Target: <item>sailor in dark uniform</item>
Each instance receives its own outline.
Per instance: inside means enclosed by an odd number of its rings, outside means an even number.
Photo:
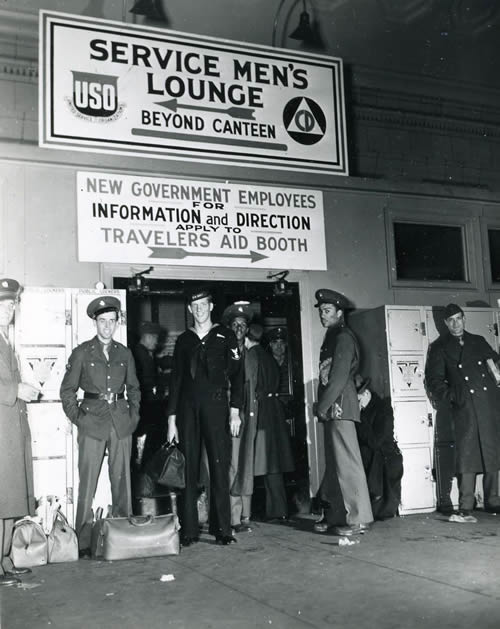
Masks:
[[[240,352],[234,332],[226,327],[211,323],[211,314],[213,306],[210,290],[202,288],[191,293],[188,298],[188,309],[193,316],[194,325],[178,337],[175,347],[168,408],[168,440],[177,439],[186,459],[186,488],[180,501],[181,505],[180,514],[182,530],[182,543],[186,546],[198,541],[199,533],[197,505],[199,472],[202,439],[206,449],[210,474],[210,515],[209,530],[216,538],[216,542],[225,545],[236,541],[231,532],[229,485],[229,469],[231,453],[230,435],[238,435],[241,423],[239,411],[242,405],[243,387]]]
[[[131,454],[132,435],[139,420],[140,390],[132,354],[128,348],[112,339],[117,326],[120,309],[120,300],[110,295],[96,298],[88,305],[87,314],[94,320],[97,333],[94,338],[78,346],[71,354],[61,386],[60,393],[63,409],[70,421],[78,427],[78,459],[79,481],[78,501],[75,528],[79,538],[80,556],[87,556],[90,552],[92,517],[92,505],[106,448],[109,454],[109,473],[112,496],[112,516],[127,516],[131,514],[130,458]],[[83,401],[77,401],[77,392],[80,387],[84,391]]]

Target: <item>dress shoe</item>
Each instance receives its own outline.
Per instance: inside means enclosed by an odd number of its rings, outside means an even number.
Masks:
[[[186,537],[181,537],[180,541],[182,546],[185,547],[191,546],[193,544],[198,542],[199,541],[199,537],[195,537],[185,536]]]
[[[454,513],[449,517],[448,521],[458,523],[477,523],[477,518],[471,514],[470,510],[461,510],[456,513]]]
[[[292,524],[290,520],[289,520],[287,516],[280,516],[278,517],[274,517],[268,518],[267,517],[266,522],[272,524],[290,525]]]
[[[29,568],[16,568],[14,565],[11,570],[6,571],[5,574],[9,576],[17,576],[29,574],[33,571]]]
[[[252,527],[249,525],[243,522],[232,527],[234,532],[238,534],[239,533],[252,532]]]
[[[495,515],[500,513],[500,506],[490,505],[484,505],[484,511],[487,513],[493,514]]]
[[[11,576],[6,574],[4,575],[0,575],[0,586],[10,586],[15,585],[21,582],[20,579],[19,579],[14,576]]]
[[[351,525],[333,527],[332,531],[335,535],[342,536],[350,536],[362,534],[366,533],[370,529],[370,524],[360,523]]]
[[[237,539],[234,536],[230,535],[220,535],[216,536],[216,544],[223,545],[227,545],[235,543],[237,543]]]
[[[82,559],[90,558],[91,556],[91,549],[89,548],[81,548],[83,549],[79,549],[79,558]]]

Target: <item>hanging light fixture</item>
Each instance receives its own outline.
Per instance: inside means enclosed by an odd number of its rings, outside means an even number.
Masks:
[[[318,49],[324,49],[325,47],[320,34],[317,22],[311,19],[310,13],[307,11],[306,0],[302,0],[302,7],[303,9],[300,15],[299,24],[289,36],[291,38],[300,41],[309,46]],[[285,4],[286,0],[281,0],[276,13],[273,26],[272,45],[276,47],[276,37],[280,12]],[[293,4],[292,9],[294,8],[297,3]]]
[[[168,19],[164,9],[162,0],[136,0],[133,6],[130,10],[130,13],[147,17],[150,19],[167,23]]]

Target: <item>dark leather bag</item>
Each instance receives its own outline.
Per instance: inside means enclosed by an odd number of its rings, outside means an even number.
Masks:
[[[173,489],[185,489],[185,460],[184,456],[175,443],[170,444],[164,444],[152,457],[145,465],[145,470],[154,482],[163,486]]]
[[[92,544],[92,557],[97,558],[103,558],[109,561],[179,554],[180,549],[179,534],[179,522],[176,514],[169,514],[160,516],[149,516],[108,518],[99,520],[94,524]]]

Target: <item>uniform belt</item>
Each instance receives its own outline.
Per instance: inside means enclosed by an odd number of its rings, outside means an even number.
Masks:
[[[124,393],[96,393],[84,392],[84,399],[104,400],[108,402],[108,403],[112,403],[119,399],[124,399]]]

